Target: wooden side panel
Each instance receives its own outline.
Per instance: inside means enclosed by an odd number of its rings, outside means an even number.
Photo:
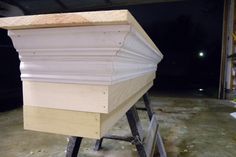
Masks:
[[[60,134],[67,135],[78,136],[90,138],[99,138],[100,136],[100,117],[99,113],[94,113],[82,112],[65,110],[51,109],[39,107],[29,106],[24,106],[24,129],[44,132]]]
[[[152,81],[155,77],[155,72],[150,72],[152,73],[148,73],[140,77],[128,80],[111,86],[109,86],[109,104],[108,108],[109,112],[110,112],[116,108],[118,105],[119,107],[121,103],[122,104],[128,99],[143,88],[146,85]]]
[[[91,112],[102,113],[108,113],[114,110],[130,97],[141,89],[148,83],[152,81],[155,77],[155,73],[151,72],[139,77],[132,79],[116,84],[108,86],[102,85],[93,85],[73,84],[57,83],[53,83],[30,81],[23,81],[23,89],[24,105],[29,106],[35,106],[49,108],[70,110],[79,111]]]
[[[24,106],[35,106],[42,107],[59,109],[63,109],[85,111],[92,111],[97,112],[106,113],[108,109],[108,86],[91,85],[73,84],[53,83],[39,82],[23,81],[23,90]]]
[[[105,135],[108,130],[124,115],[130,107],[134,105],[143,94],[152,86],[153,82],[149,82],[139,91],[132,96],[126,101],[110,113],[106,114],[98,113],[84,112],[67,110],[53,109],[34,106],[24,106],[24,129],[44,132],[60,134],[74,136],[78,136],[98,139]]]
[[[104,136],[109,129],[121,118],[122,118],[129,109],[130,108],[152,87],[153,83],[153,81],[152,81],[148,83],[143,87],[143,88],[136,93],[131,96],[130,98],[117,108],[108,114],[101,114],[101,136]]]

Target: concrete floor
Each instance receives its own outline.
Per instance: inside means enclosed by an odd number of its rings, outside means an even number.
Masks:
[[[163,137],[168,157],[236,157],[236,119],[234,119],[228,114],[236,111],[236,108],[229,106],[227,102],[213,99],[203,99],[156,97],[152,97],[152,103],[156,112],[159,114],[160,130]],[[0,156],[5,157],[64,157],[67,143],[67,137],[65,136],[50,134],[28,131],[23,131],[22,112],[22,108],[2,113],[0,113]],[[105,140],[103,146],[104,146],[103,150],[99,152],[95,152],[91,149],[96,141],[87,139],[83,141],[80,155],[83,157],[121,157],[138,156],[135,147],[125,142],[120,142],[109,140]],[[130,133],[127,122],[124,116],[113,128],[110,132],[114,134],[128,134]],[[147,114],[144,111],[140,111],[140,116],[145,128],[148,124]]]

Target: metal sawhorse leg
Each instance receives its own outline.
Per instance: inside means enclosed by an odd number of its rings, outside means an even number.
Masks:
[[[126,113],[127,118],[132,134],[132,136],[125,137],[123,136],[110,135],[102,137],[101,139],[96,141],[95,148],[93,148],[97,151],[101,149],[103,139],[107,139],[120,140],[130,142],[136,146],[138,153],[140,157],[151,157],[153,156],[156,145],[159,151],[160,157],[166,157],[166,154],[164,146],[159,132],[158,127],[157,117],[152,110],[149,99],[147,94],[146,93],[143,97],[143,99],[145,104],[145,108],[140,108],[143,110],[147,110],[148,115],[151,122],[150,123],[147,134],[145,137],[144,134],[137,111],[135,106],[131,107]],[[70,137],[67,149],[66,157],[77,157],[82,139],[82,137]]]

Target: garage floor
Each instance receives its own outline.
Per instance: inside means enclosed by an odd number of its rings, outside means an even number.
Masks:
[[[168,156],[169,157],[236,157],[236,120],[231,117],[228,113],[236,112],[236,108],[229,106],[226,101],[221,101],[213,99],[204,99],[194,98],[196,99],[184,98],[152,97],[152,103],[156,111],[159,115],[160,128],[164,141]],[[67,141],[67,137],[65,136],[27,131],[23,131],[22,113],[22,109],[18,109],[8,112],[0,113],[0,156],[9,157],[64,157]],[[109,157],[138,156],[135,147],[127,143],[109,140],[105,140],[103,145],[104,149],[99,152],[95,152],[91,149],[95,142],[96,141],[87,139],[82,142],[81,156],[92,157]],[[115,134],[128,134],[130,133],[125,116],[113,128],[111,132]],[[147,115],[144,111],[140,111],[140,116],[145,127],[148,123]]]

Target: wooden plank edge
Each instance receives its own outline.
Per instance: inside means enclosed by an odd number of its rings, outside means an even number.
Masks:
[[[121,105],[117,108],[108,114],[101,114],[101,132],[101,137],[105,135],[110,128],[121,118],[125,115],[125,114],[140,98],[152,87],[153,83],[153,81],[152,81],[148,83],[144,86],[144,87],[131,97],[127,100]]]
[[[128,14],[128,10],[112,10],[108,11],[101,11],[83,12],[67,13],[45,14],[34,15],[22,16],[14,17],[0,18],[0,28],[9,29],[7,30],[20,29],[29,29],[42,28],[63,27],[84,26],[102,25],[123,24],[128,24],[128,20],[127,16]]]
[[[155,79],[156,75],[156,73],[154,72],[148,72],[141,76],[128,80],[112,85],[108,87],[108,105],[109,103],[108,109],[108,113],[112,112],[114,110],[129,99],[132,96],[136,93],[140,91],[143,87]]]
[[[52,109],[40,107],[29,106],[25,106],[23,107],[24,119],[24,129],[26,130],[37,131],[41,132],[50,133],[73,136],[77,136],[96,139],[100,138],[100,114],[98,113],[81,112],[75,111],[66,110]]]
[[[128,18],[127,21],[131,21],[130,22],[134,28],[138,29],[137,30],[146,41],[147,39],[147,41],[151,46],[153,48],[158,52],[156,52],[159,56],[160,54],[163,58],[163,56],[160,52],[160,51],[152,40],[148,35],[144,29],[142,27],[133,16],[128,10],[127,15],[128,13],[127,18]]]
[[[26,29],[48,28],[57,27],[69,27],[84,26],[107,25],[115,25],[113,24],[119,25],[130,24],[135,27],[138,31],[156,51],[160,52],[160,51],[148,35],[128,10],[111,10],[109,11],[102,11],[84,12],[68,13],[46,14],[34,15],[22,16],[14,17],[0,18],[0,28],[7,29],[7,30]]]

